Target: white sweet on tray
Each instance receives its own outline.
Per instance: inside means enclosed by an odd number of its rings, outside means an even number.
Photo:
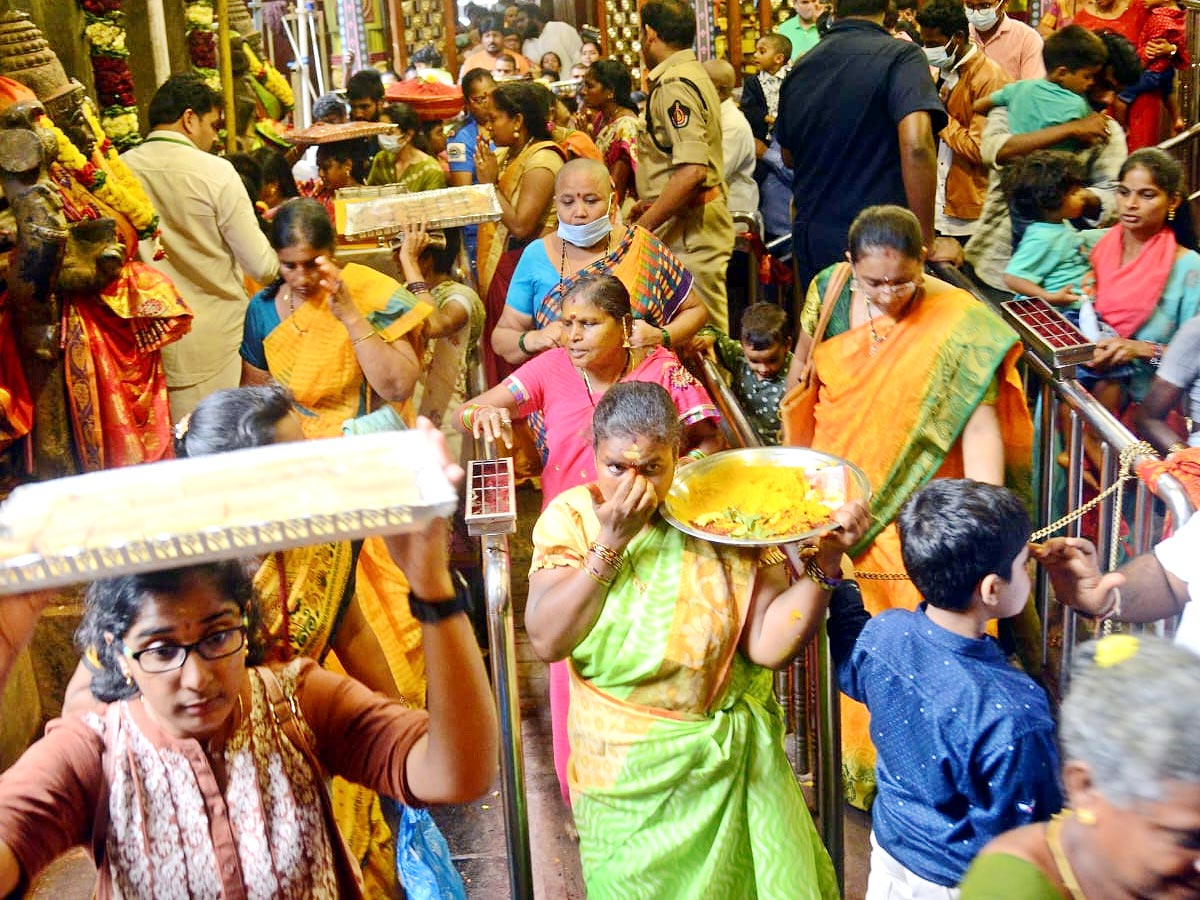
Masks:
[[[209,456],[116,469],[18,487],[0,508],[0,562],[28,554],[46,557],[86,550],[191,537],[206,532],[300,521],[319,516],[353,516],[364,511],[399,510],[411,528],[453,509],[457,497],[423,437],[414,431],[288,443]],[[285,537],[271,540],[273,550],[289,543]],[[276,536],[282,530],[268,528]]]

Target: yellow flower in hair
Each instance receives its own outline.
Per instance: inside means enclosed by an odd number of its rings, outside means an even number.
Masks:
[[[1131,635],[1123,634],[1112,634],[1104,637],[1098,642],[1095,653],[1096,665],[1102,668],[1109,668],[1125,661],[1135,656],[1139,648],[1139,639]]]

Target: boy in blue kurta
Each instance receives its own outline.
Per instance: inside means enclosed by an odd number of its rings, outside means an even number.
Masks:
[[[1029,597],[1028,553],[1029,519],[1020,501],[1009,490],[964,479],[939,479],[924,487],[902,508],[898,521],[905,567],[925,601],[914,611],[892,608],[871,620],[852,590],[839,589],[831,606],[830,641],[842,691],[865,704],[871,715],[871,735],[878,752],[868,896],[939,896],[959,883],[974,855],[993,837],[1021,825],[1048,818],[1062,806],[1054,725],[1044,691],[1028,676],[1010,666],[998,642],[985,633],[989,621],[1018,614]]]

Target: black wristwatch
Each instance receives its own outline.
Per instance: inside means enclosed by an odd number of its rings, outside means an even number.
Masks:
[[[428,600],[420,597],[410,589],[409,596],[409,602],[410,610],[414,618],[420,622],[429,623],[437,623],[459,613],[468,613],[471,607],[470,598],[465,586],[460,583],[456,583],[454,597],[434,601]]]

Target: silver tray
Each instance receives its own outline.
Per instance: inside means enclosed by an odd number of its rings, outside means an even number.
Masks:
[[[457,506],[457,494],[413,431],[281,444],[204,457],[134,466],[19,487],[0,508],[0,594],[62,586],[98,578],[252,556],[288,548],[420,529],[432,519],[449,515]],[[411,484],[402,488],[395,473],[411,471]],[[268,512],[258,499],[264,492],[271,498]],[[363,484],[367,471],[378,484]],[[247,487],[247,472],[255,483]],[[190,506],[191,513],[174,512]]]
[[[777,468],[801,469],[808,475],[810,482],[815,478],[831,496],[830,511],[855,498],[868,502],[872,493],[869,481],[860,468],[842,458],[807,448],[791,447],[763,447],[723,451],[679,468],[661,509],[668,522],[685,533],[708,541],[739,546],[772,546],[808,540],[822,535],[837,527],[830,521],[811,529],[768,539],[750,539],[712,533],[692,524],[690,520],[703,513],[719,511],[731,506],[745,512],[754,512],[739,505],[736,486],[760,471]],[[710,491],[714,492],[712,500],[704,495]]]
[[[335,203],[342,207],[345,238],[355,240],[396,235],[409,222],[426,224],[427,229],[443,229],[500,220],[502,212],[493,184],[477,184],[414,193],[406,192],[397,185],[389,185],[341,189],[336,193]],[[463,211],[462,207],[469,207],[471,211]]]

